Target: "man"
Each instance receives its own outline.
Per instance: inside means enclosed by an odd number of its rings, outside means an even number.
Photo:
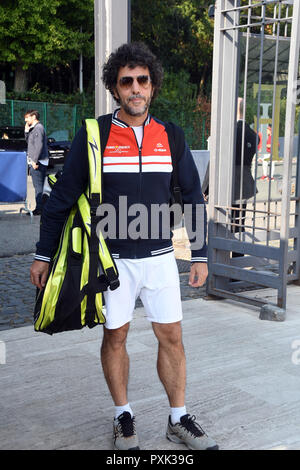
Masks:
[[[118,227],[118,236],[106,239],[119,270],[120,288],[105,293],[106,317],[101,353],[102,368],[115,406],[114,433],[114,448],[122,450],[140,449],[135,424],[135,417],[128,401],[127,390],[129,367],[129,359],[126,349],[126,340],[136,298],[140,296],[159,344],[157,365],[159,377],[166,391],[171,408],[166,437],[177,443],[182,442],[192,449],[217,449],[215,442],[206,435],[202,429],[185,410],[185,378],[186,372],[184,348],[182,343],[181,322],[182,316],[179,278],[170,235],[165,239],[161,235],[163,227],[159,227],[159,237],[130,237],[129,230],[133,218],[128,216],[128,236],[121,236],[122,227]],[[148,114],[150,103],[157,95],[162,83],[162,68],[154,55],[141,43],[120,46],[109,58],[103,69],[103,83],[121,107],[113,113],[110,131],[103,158],[103,202],[111,204],[119,214],[121,196],[126,196],[129,209],[138,203],[144,204],[150,214],[153,204],[169,204],[172,166],[170,147],[164,123]],[[44,287],[48,271],[48,264],[55,251],[62,225],[68,211],[88,185],[87,139],[83,127],[74,139],[63,173],[51,194],[43,213],[40,240],[31,270],[31,281],[39,288]],[[184,203],[190,203],[195,211],[197,204],[204,204],[197,170],[188,147],[185,143],[178,165],[179,181]],[[197,288],[205,282],[207,275],[207,251],[205,245],[192,252],[192,260],[199,261],[192,264],[189,284]],[[149,217],[149,234],[151,230],[151,217]]]
[[[35,110],[28,110],[25,115],[25,136],[28,147],[27,150],[28,161],[30,166],[30,173],[35,191],[36,206],[33,211],[33,215],[41,215],[42,207],[42,195],[44,182],[49,161],[48,154],[47,137],[43,126],[39,120],[39,112]]]
[[[233,227],[232,225],[232,233],[238,233],[245,232],[245,226],[247,207],[247,201],[255,195],[254,185],[254,181],[251,170],[252,161],[256,153],[257,133],[243,120],[244,104],[244,100],[238,97],[236,137],[235,163],[234,176],[234,190],[232,206],[237,208],[231,211]],[[232,257],[240,257],[244,256],[242,253],[232,252]],[[240,187],[242,178],[242,188]]]

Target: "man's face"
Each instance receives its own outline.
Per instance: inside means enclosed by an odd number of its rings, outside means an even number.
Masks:
[[[30,126],[32,125],[35,119],[35,116],[27,115],[26,114],[24,118],[26,123]]]
[[[148,67],[143,67],[139,66],[132,68],[126,67],[121,67],[118,74],[117,85],[115,89],[115,95],[120,101],[120,106],[125,112],[131,116],[142,116],[148,112],[153,94],[153,87],[151,83],[150,75]]]

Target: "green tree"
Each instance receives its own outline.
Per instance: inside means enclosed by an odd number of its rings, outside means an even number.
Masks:
[[[160,59],[166,69],[176,72],[183,68],[190,76],[192,82],[196,84],[200,90],[206,89],[206,84],[210,81],[212,65],[213,39],[213,21],[208,18],[208,8],[209,2],[202,0],[132,0],[132,39],[145,42]]]
[[[93,43],[91,39],[93,32],[93,0],[30,0],[17,0],[13,2],[9,0],[1,0],[0,11],[0,62],[6,62],[11,64],[15,71],[15,78],[14,87],[15,91],[27,91],[27,71],[32,64],[43,64],[50,67],[60,64],[66,64],[79,56],[81,51],[87,58],[93,55]],[[79,30],[82,25],[82,31]]]

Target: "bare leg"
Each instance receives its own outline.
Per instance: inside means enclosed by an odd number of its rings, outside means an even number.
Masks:
[[[106,329],[104,326],[104,334],[101,349],[101,359],[104,375],[113,400],[116,406],[121,406],[128,403],[127,390],[129,371],[129,359],[126,348],[126,341],[129,328],[129,322],[123,326],[117,329]]]
[[[182,336],[181,323],[179,322],[168,324],[161,324],[153,322],[152,326],[159,343],[157,363],[157,368],[159,377],[166,391],[169,401],[171,407],[183,407],[185,403],[186,363],[184,349],[182,342]]]

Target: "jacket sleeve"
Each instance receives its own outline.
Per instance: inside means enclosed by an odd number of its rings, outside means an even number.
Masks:
[[[42,126],[38,125],[37,125],[32,129],[30,139],[29,137],[29,142],[28,155],[33,162],[37,163],[42,152],[43,147],[44,133],[45,132]]]
[[[185,224],[190,242],[191,246],[191,262],[202,262],[207,263],[207,246],[206,242],[207,232],[207,218],[206,205],[203,196],[198,171],[190,150],[187,144],[185,142],[183,154],[178,162],[178,182],[181,189],[184,210]]]
[[[42,261],[50,262],[57,249],[62,229],[71,208],[76,202],[82,193],[87,189],[88,181],[88,164],[87,145],[86,130],[82,127],[75,136],[65,163],[63,173],[54,186],[50,196],[43,209],[41,219],[40,234],[40,238],[36,246],[36,250],[35,259]]]

